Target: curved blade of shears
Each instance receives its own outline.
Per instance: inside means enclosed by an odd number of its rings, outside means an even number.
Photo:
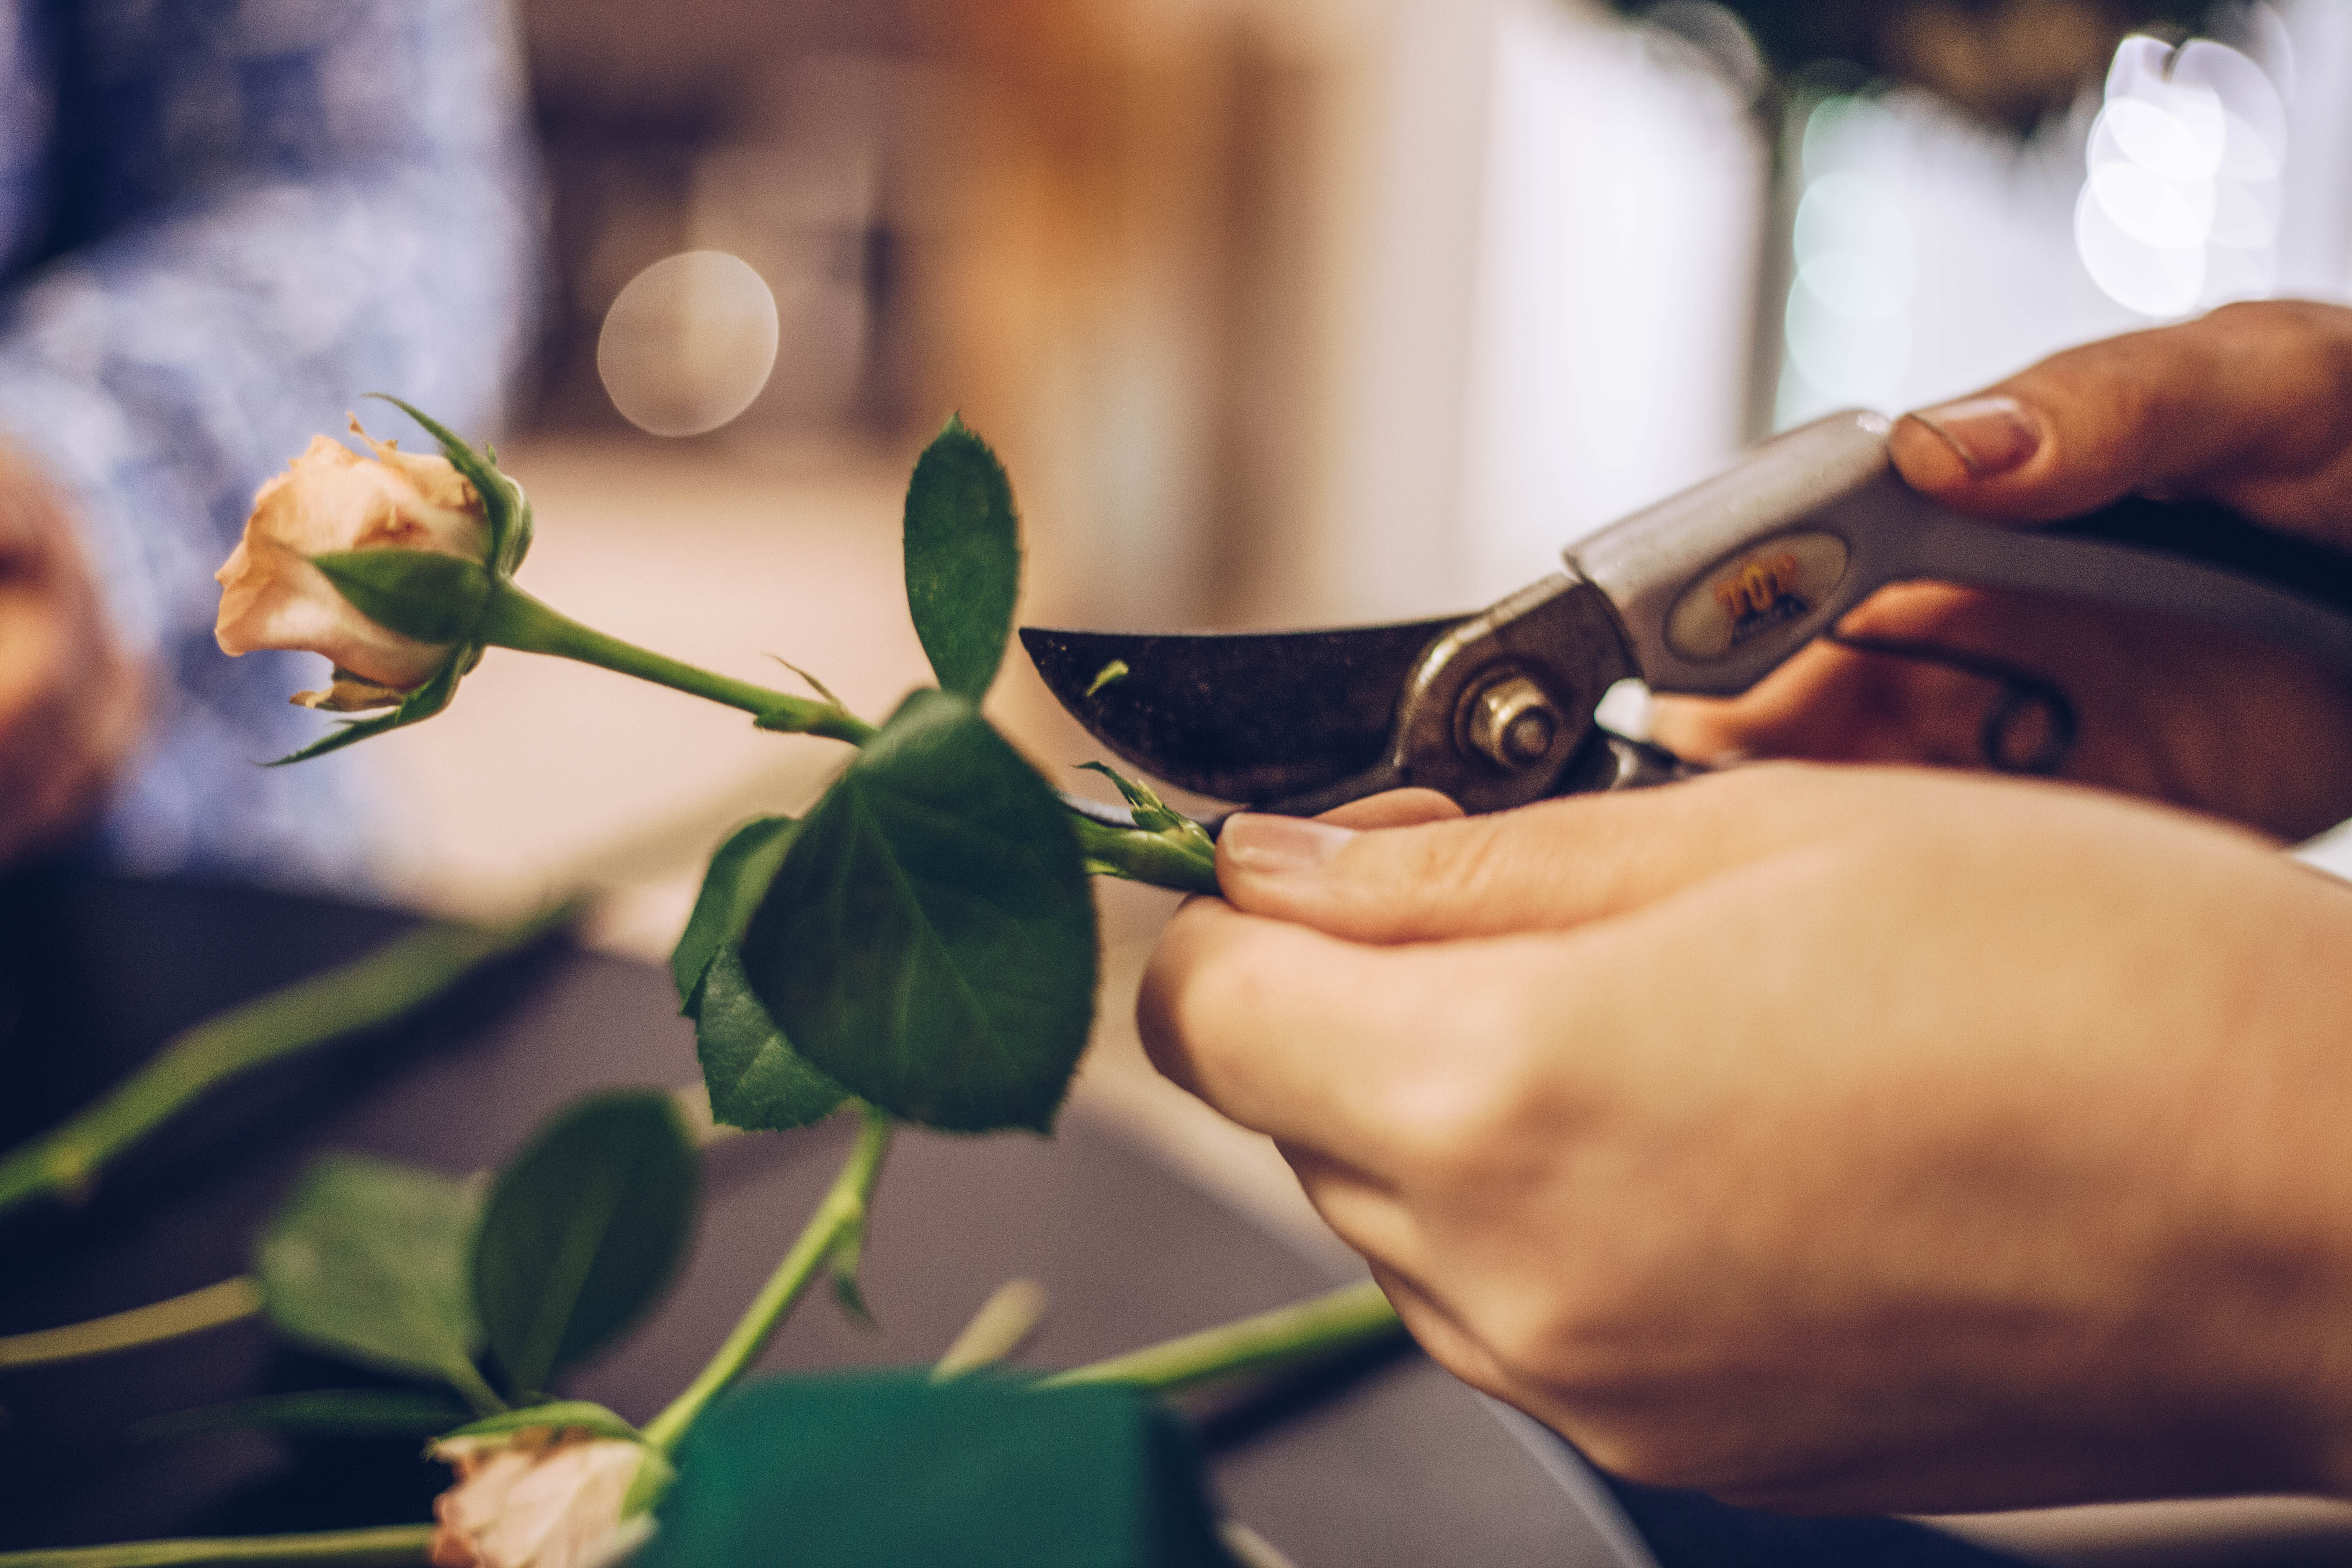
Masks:
[[[1327,795],[1330,805],[1386,787],[1388,753],[1401,694],[1425,648],[1468,616],[1382,626],[1308,632],[1213,635],[1118,634],[1024,627],[1020,637],[1039,672],[1065,709],[1116,755],[1159,779],[1201,795],[1259,806]]]

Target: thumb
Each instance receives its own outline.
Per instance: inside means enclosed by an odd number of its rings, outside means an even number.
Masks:
[[[1248,913],[1300,923],[1347,941],[1384,944],[1472,938],[1565,929],[1648,904],[1697,880],[1759,859],[1835,817],[1843,788],[1830,770],[1768,763],[1654,790],[1550,801],[1508,812],[1360,831],[1332,822],[1245,813],[1228,818],[1218,839],[1218,879],[1224,898]]]
[[[2027,521],[2046,521],[2084,513],[2137,490],[2208,494],[2292,527],[2302,507],[2261,504],[2272,494],[2321,481],[2331,491],[2345,488],[2327,478],[2352,447],[2352,310],[2300,301],[2266,301],[2226,307],[2193,322],[2127,334],[2063,352],[1973,396],[1905,416],[1891,436],[1890,455],[1907,483],[1964,511]]]

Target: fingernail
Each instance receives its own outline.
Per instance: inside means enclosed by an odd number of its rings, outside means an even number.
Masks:
[[[2000,395],[1968,399],[1917,412],[1910,416],[1941,439],[1957,456],[1973,479],[1984,480],[2009,473],[2029,462],[2042,443],[2042,428],[2033,414],[2011,396]]]
[[[1317,869],[1356,837],[1354,830],[1315,820],[1275,815],[1244,813],[1229,818],[1220,835],[1220,848],[1235,868],[1250,873],[1271,876],[1298,875]]]

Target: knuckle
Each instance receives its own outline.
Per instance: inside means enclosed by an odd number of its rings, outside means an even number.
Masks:
[[[1283,980],[1273,963],[1272,943],[1260,942],[1234,944],[1207,955],[1184,972],[1173,1017],[1184,1036],[1211,1043],[1237,1035],[1249,1021],[1264,1015],[1278,995]]]
[[[1528,1293],[1519,1300],[1497,1300],[1480,1317],[1477,1331],[1499,1362],[1527,1379],[1574,1399],[1592,1400],[1622,1389],[1638,1377],[1622,1327],[1627,1305],[1619,1290],[1596,1270],[1585,1269],[1575,1283],[1550,1282],[1548,1289]]]
[[[1524,863],[1525,848],[1515,845],[1506,825],[1491,817],[1450,820],[1370,835],[1362,847],[1372,854],[1371,875],[1350,879],[1355,906],[1349,925],[1379,941],[1411,942],[1461,935],[1465,921],[1483,926],[1501,917],[1513,866]]]
[[[1454,1048],[1428,1054],[1411,1071],[1400,1072],[1376,1088],[1372,1116],[1404,1179],[1414,1191],[1431,1201],[1455,1202],[1520,1186],[1536,1178],[1543,1163],[1554,1155],[1546,1108],[1554,1090],[1533,1071],[1520,1037],[1500,1029],[1471,1027],[1457,1033]]]
[[[1507,825],[1496,816],[1486,816],[1438,825],[1433,830],[1414,833],[1412,874],[1430,882],[1445,884],[1460,898],[1474,901],[1496,889],[1516,853]]]
[[[1580,1425],[1571,1436],[1586,1458],[1600,1468],[1620,1478],[1645,1485],[1670,1486],[1681,1479],[1675,1469],[1671,1455],[1637,1426],[1620,1423],[1605,1422]]]
[[[1510,1142],[1510,1110],[1472,1074],[1437,1071],[1401,1079],[1383,1089],[1376,1111],[1390,1150],[1415,1189],[1433,1196],[1456,1194],[1490,1186],[1507,1161],[1499,1151]]]
[[[1275,994],[1276,977],[1267,973],[1266,943],[1226,941],[1220,921],[1204,920],[1190,910],[1171,922],[1144,977],[1137,1003],[1137,1027],[1149,1054],[1165,1070],[1178,1063],[1211,1058],[1240,1037],[1247,1021],[1259,1014]]]

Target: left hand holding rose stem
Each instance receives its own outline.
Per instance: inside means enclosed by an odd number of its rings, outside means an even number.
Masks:
[[[1797,1510],[1927,1511],[2210,1490],[2352,1487],[2352,1167],[2341,1155],[2352,1085],[2340,1004],[2352,896],[2237,829],[2063,785],[1773,763],[1652,792],[1563,801],[1472,820],[1425,791],[1374,798],[1335,816],[1370,832],[1246,815],[1227,825],[1218,857],[1226,901],[1196,899],[1175,918],[1145,984],[1144,1039],[1163,1070],[1240,1121],[1275,1135],[1328,1222],[1368,1258],[1421,1343],[1458,1375],[1548,1421],[1621,1474]]]
[[[0,862],[10,861],[58,841],[89,816],[138,734],[144,710],[142,671],[117,643],[105,621],[96,584],[76,540],[67,502],[29,458],[0,447]]]

